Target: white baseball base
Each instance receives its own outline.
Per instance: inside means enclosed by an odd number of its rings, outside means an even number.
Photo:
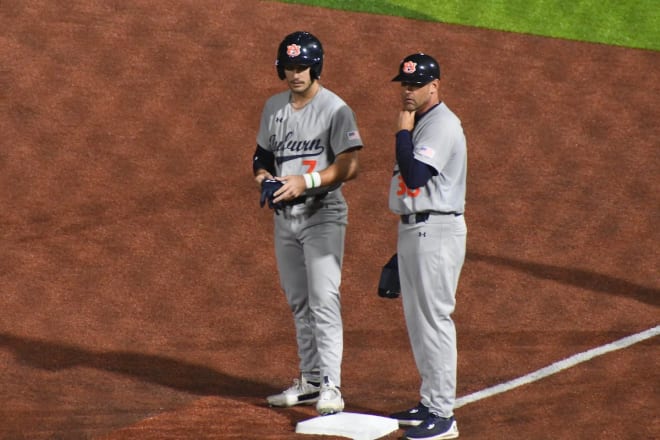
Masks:
[[[374,440],[389,434],[399,429],[398,421],[391,418],[372,415],[342,412],[337,414],[317,417],[297,423],[295,432],[301,434],[328,435],[346,437],[356,440]]]

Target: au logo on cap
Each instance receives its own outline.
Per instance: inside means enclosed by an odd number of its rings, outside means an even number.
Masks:
[[[405,62],[402,69],[403,73],[410,74],[414,73],[416,70],[416,65],[418,64],[412,61],[408,61],[406,62]]]
[[[287,46],[287,55],[291,58],[299,56],[301,53],[301,46],[296,44],[291,44]]]

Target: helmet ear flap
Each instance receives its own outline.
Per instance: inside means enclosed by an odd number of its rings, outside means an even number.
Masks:
[[[311,75],[312,80],[316,80],[320,79],[320,75],[321,69],[320,65],[312,65],[310,69],[310,77]]]
[[[280,44],[278,48],[277,56],[275,64],[279,79],[281,80],[285,79],[284,65],[284,61],[283,56],[286,52],[287,36]]]

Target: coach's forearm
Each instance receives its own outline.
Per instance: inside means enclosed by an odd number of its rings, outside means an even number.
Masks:
[[[401,175],[407,187],[411,189],[416,189],[425,185],[430,178],[437,174],[432,167],[414,158],[414,147],[412,141],[411,132],[407,130],[400,130],[396,135],[396,145],[395,154]]]

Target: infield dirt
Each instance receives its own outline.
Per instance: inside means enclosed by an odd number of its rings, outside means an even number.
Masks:
[[[658,245],[660,241],[659,150],[660,54],[654,52],[567,41],[450,25],[252,0],[166,0],[41,2],[4,1],[0,6],[0,320],[0,439],[293,439],[296,422],[316,415],[313,408],[270,409],[263,397],[288,385],[297,369],[293,323],[278,282],[273,249],[271,212],[260,208],[250,169],[260,111],[265,99],[282,88],[273,64],[279,40],[293,30],[309,30],[322,39],[326,52],[322,83],[345,99],[355,111],[364,141],[359,178],[344,187],[350,208],[342,288],[345,331],[343,389],[348,411],[382,415],[416,404],[419,381],[407,339],[400,302],[381,299],[375,294],[380,269],[396,248],[396,218],[386,207],[398,100],[392,79],[403,56],[418,50],[434,55],[442,65],[442,97],[462,120],[468,141],[468,256],[460,283],[455,319],[459,337],[459,397],[523,375],[561,359],[657,325],[660,294]],[[657,388],[658,338],[594,360],[547,379],[456,410],[462,439],[635,439],[659,437]]]

